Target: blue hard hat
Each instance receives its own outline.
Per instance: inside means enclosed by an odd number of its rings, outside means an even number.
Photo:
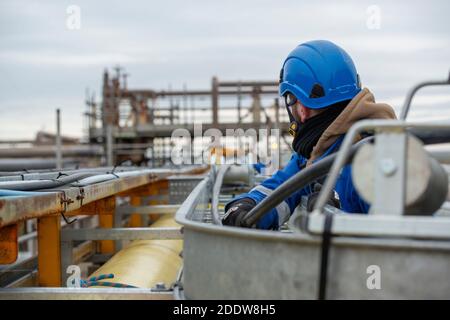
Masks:
[[[350,56],[341,48],[332,42],[324,40],[317,40],[304,43],[298,46],[289,54],[284,63],[280,73],[280,79],[279,92],[280,96],[284,96],[288,93],[292,94],[305,106],[312,109],[318,109],[327,107],[335,103],[352,99],[361,89],[359,77],[354,64]]]

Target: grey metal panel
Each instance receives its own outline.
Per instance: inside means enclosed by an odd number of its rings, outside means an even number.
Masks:
[[[185,228],[184,265],[184,286],[185,294],[188,299],[315,299],[317,294],[320,254],[320,237],[252,230],[243,234],[239,228],[229,228],[231,232],[227,234],[208,231]],[[328,299],[450,299],[450,282],[441,280],[450,278],[450,242],[426,242],[414,240],[347,238],[333,239],[330,257],[328,280]],[[372,265],[380,266],[381,272],[381,290],[369,290],[366,284],[368,277],[367,268]]]
[[[419,241],[416,247],[411,243],[402,246],[400,241],[397,246],[381,246],[371,245],[363,240],[356,246],[337,246],[332,248],[330,256],[328,298],[333,299],[450,299],[450,282],[442,279],[450,279],[450,243],[435,243],[436,247],[421,248]],[[368,289],[366,283],[369,276],[366,269],[373,264],[379,267],[381,272],[381,289]],[[398,240],[389,240],[394,242]]]
[[[321,236],[303,234],[228,227],[213,225],[202,222],[208,214],[206,208],[211,190],[210,179],[205,179],[197,186],[177,212],[176,221],[184,225],[184,251],[183,289],[187,299],[315,299],[317,295],[321,246]],[[450,278],[450,241],[417,240],[381,237],[347,237],[333,237],[330,253],[327,298],[332,299],[432,299],[450,299],[450,282],[442,280]],[[381,268],[381,290],[367,288],[368,268],[371,264]]]
[[[314,298],[316,290],[319,252],[310,244],[305,244],[300,251],[295,242],[273,241],[270,237],[266,239],[255,237],[232,237],[228,235],[203,232],[186,229],[185,236],[183,282],[184,293],[188,299],[309,299]],[[307,267],[300,267],[302,260],[306,263]]]

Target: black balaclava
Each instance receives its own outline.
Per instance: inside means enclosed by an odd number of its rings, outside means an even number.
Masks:
[[[295,124],[291,122],[291,130],[293,127],[294,138],[292,145],[295,152],[309,160],[314,146],[315,146],[323,133],[340,114],[351,100],[346,100],[334,104],[327,107],[325,111],[306,120],[304,123],[294,120]]]

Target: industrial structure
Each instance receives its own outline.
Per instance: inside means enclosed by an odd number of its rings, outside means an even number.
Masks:
[[[150,159],[150,165],[162,165],[169,160],[170,138],[175,129],[188,129],[194,139],[194,124],[202,124],[201,135],[210,128],[218,129],[225,135],[227,129],[266,129],[277,128],[281,130],[281,136],[285,140],[288,133],[288,118],[284,112],[279,112],[278,82],[274,81],[221,81],[216,77],[212,78],[210,90],[189,90],[185,87],[181,90],[130,89],[127,85],[127,74],[118,66],[112,78],[107,70],[103,74],[102,97],[100,105],[89,94],[86,100],[88,109],[86,113],[89,140],[90,144],[104,144],[109,166],[129,159],[135,164],[147,163]]]

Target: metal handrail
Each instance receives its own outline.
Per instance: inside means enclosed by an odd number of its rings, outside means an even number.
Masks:
[[[220,218],[218,210],[219,194],[221,190],[223,179],[225,175],[230,168],[230,166],[228,165],[222,165],[218,171],[216,177],[213,188],[212,195],[211,211],[212,219],[213,223],[217,225],[222,225],[222,222]]]
[[[418,84],[409,91],[406,98],[405,102],[403,106],[400,114],[400,118],[401,120],[405,120],[409,111],[412,100],[418,90],[424,87],[431,86],[450,85],[450,72],[447,80],[443,81],[429,81],[423,82]]]

